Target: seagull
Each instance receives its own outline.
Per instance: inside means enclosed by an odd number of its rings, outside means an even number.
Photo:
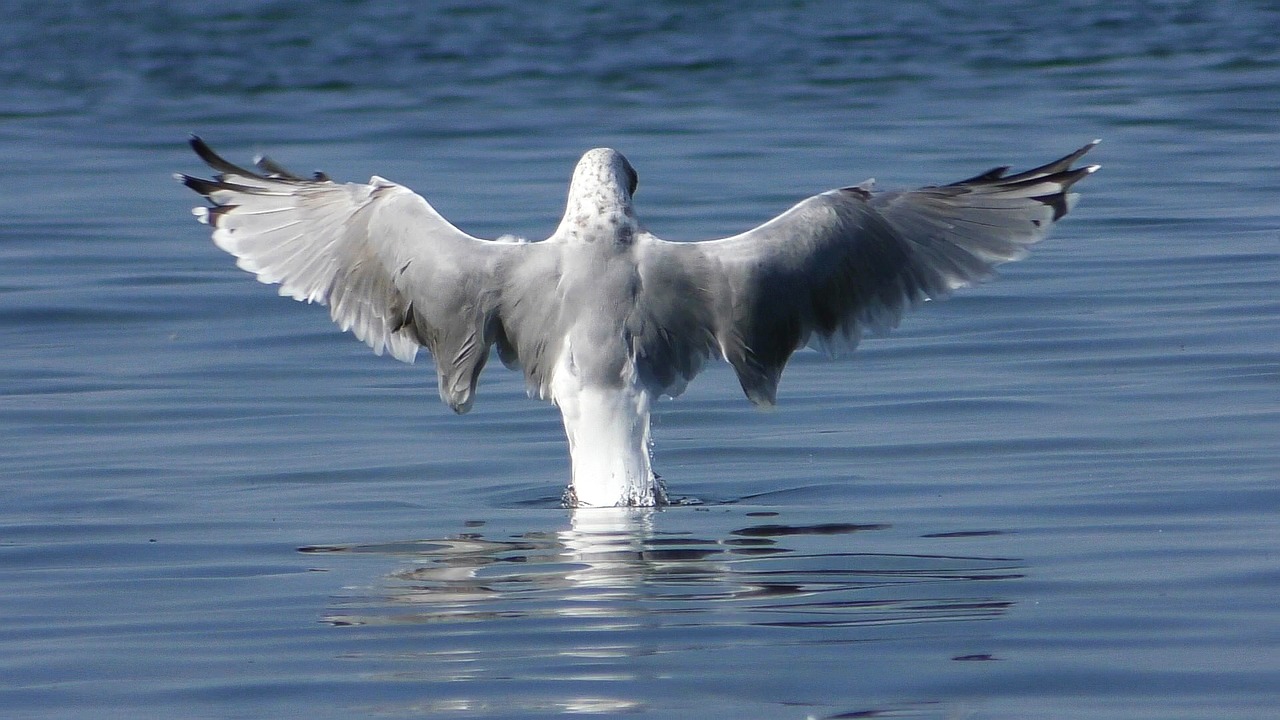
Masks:
[[[554,404],[561,414],[571,457],[571,481],[563,497],[568,507],[657,506],[669,502],[664,484],[650,466],[650,412],[658,397],[678,397],[711,357],[730,363],[748,400],[758,407],[773,406],[784,367],[794,352],[808,345],[835,355],[851,351],[865,332],[884,333],[896,326],[908,309],[991,277],[995,266],[1024,257],[1075,204],[1072,186],[1100,166],[1073,167],[1098,141],[1045,165],[1011,175],[1006,165],[958,182],[903,191],[876,191],[871,180],[811,196],[758,227],[733,236],[697,242],[672,242],[657,238],[640,223],[633,204],[639,177],[625,156],[610,148],[589,149],[572,172],[564,215],[553,235],[535,243],[508,236],[486,241],[463,232],[407,187],[374,175],[367,183],[337,183],[321,172],[305,178],[260,155],[254,171],[233,165],[194,135],[190,146],[215,173],[211,180],[178,173],[175,177],[209,202],[192,210],[218,247],[236,257],[238,266],[295,300],[326,305],[334,322],[374,350],[411,364],[421,348],[435,359],[440,399],[459,415],[472,409],[478,378],[493,349],[506,368],[522,371],[531,395]]]

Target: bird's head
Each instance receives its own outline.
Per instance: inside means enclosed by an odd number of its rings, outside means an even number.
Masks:
[[[586,152],[577,163],[570,186],[570,196],[603,192],[608,194],[622,196],[629,199],[635,194],[638,183],[637,173],[627,159],[619,152],[610,148],[596,148]]]
[[[638,179],[636,171],[622,154],[610,148],[596,148],[585,153],[576,165],[570,185],[562,230],[578,230],[586,233],[585,240],[596,234],[591,229],[600,230],[611,228],[629,237],[636,226],[632,203],[632,198],[637,189]]]

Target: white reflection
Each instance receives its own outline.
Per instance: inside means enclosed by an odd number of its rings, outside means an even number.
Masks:
[[[383,626],[369,636],[400,646],[393,656],[362,653],[360,658],[391,665],[387,679],[422,681],[435,697],[419,707],[445,713],[489,712],[496,700],[461,699],[470,687],[509,688],[502,707],[516,713],[620,714],[646,707],[632,698],[665,681],[647,657],[698,650],[751,652],[751,643],[769,641],[753,628],[789,628],[804,632],[838,632],[843,643],[880,636],[882,627],[894,625],[986,620],[1003,615],[1011,603],[995,594],[993,582],[1020,577],[1019,561],[1010,558],[865,552],[851,535],[881,530],[884,526],[837,523],[786,525],[774,513],[732,516],[713,538],[691,531],[708,525],[665,515],[679,510],[581,508],[571,511],[559,529],[505,532],[478,520],[452,538],[353,546],[324,546],[305,550],[393,556],[404,563],[372,596],[358,592],[326,619],[335,626]]]
[[[563,547],[563,556],[574,563],[574,569],[566,574],[566,579],[581,589],[603,589],[630,590],[638,583],[645,542],[653,530],[653,510],[636,508],[582,508],[572,511],[570,528],[556,533]],[[606,596],[596,593],[583,593],[570,599],[601,599]]]

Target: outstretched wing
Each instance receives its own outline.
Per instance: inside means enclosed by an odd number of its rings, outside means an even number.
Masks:
[[[212,226],[214,244],[237,258],[237,264],[264,283],[280,285],[280,294],[299,300],[327,305],[334,323],[366,343],[379,355],[385,352],[402,361],[412,363],[419,347],[427,347],[436,361],[442,399],[458,412],[466,412],[472,403],[476,379],[486,360],[491,343],[499,258],[521,246],[477,239],[454,227],[412,190],[375,176],[366,184],[337,184],[319,172],[313,179],[298,177],[268,159],[257,160],[258,173],[233,165],[213,152],[199,137],[191,138],[192,149],[217,173],[211,181],[181,174],[175,177],[212,203],[193,210],[199,220]]]
[[[810,343],[831,351],[853,348],[865,330],[886,331],[896,326],[905,312],[926,299],[943,299],[953,290],[991,277],[994,266],[1023,257],[1071,207],[1076,196],[1068,192],[1072,185],[1098,168],[1093,165],[1072,170],[1072,164],[1092,148],[1096,141],[1055,162],[1007,177],[1003,166],[954,184],[901,192],[874,193],[867,184],[831,191],[806,199],[778,217],[741,235],[706,242],[664,244],[709,291],[712,331],[724,358],[732,364],[748,397],[757,405],[773,404],[782,369],[794,351]]]

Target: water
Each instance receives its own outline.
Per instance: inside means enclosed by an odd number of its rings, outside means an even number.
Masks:
[[[13,3],[0,30],[0,661],[0,705],[6,718],[533,717],[586,714],[652,717],[1266,718],[1279,700],[1280,320],[1280,114],[1280,14],[1271,3],[858,4],[650,3],[638,8],[575,2],[537,11],[518,3]],[[999,281],[914,313],[891,338],[866,340],[855,359],[834,364],[804,352],[788,367],[775,413],[752,412],[726,367],[714,367],[655,417],[656,463],[674,494],[702,502],[655,512],[572,512],[557,507],[569,463],[555,410],[526,399],[518,376],[490,368],[472,415],[457,419],[436,401],[429,362],[404,367],[335,332],[321,310],[279,299],[232,266],[187,214],[193,198],[168,175],[200,168],[182,141],[193,130],[238,162],[261,150],[296,169],[360,180],[375,172],[412,186],[470,233],[545,236],[555,227],[571,165],[585,148],[612,145],[640,170],[639,213],[654,232],[676,240],[719,236],[749,228],[807,194],[876,176],[886,187],[950,181],[1003,162],[1028,167],[1101,136],[1082,204],[1029,261],[1005,268]]]

